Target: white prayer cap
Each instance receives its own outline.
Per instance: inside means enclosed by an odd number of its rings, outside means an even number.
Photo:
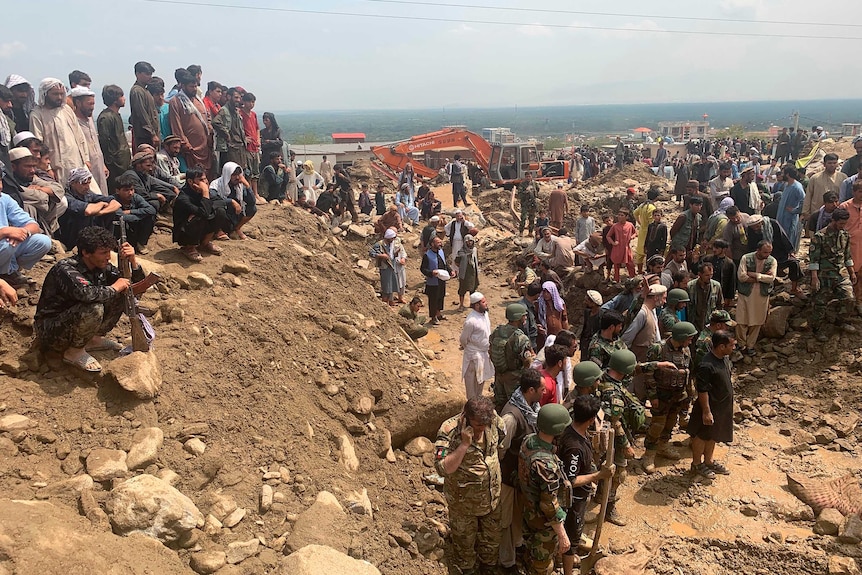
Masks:
[[[13,162],[17,161],[23,158],[30,157],[33,155],[29,149],[25,147],[20,147],[18,148],[14,148],[9,151],[9,161]]]
[[[659,295],[667,293],[667,288],[660,284],[655,284],[650,286],[649,291],[649,295],[653,296],[654,295]]]
[[[470,297],[470,304],[471,306],[479,302],[485,298],[485,296],[480,292],[473,292]]]
[[[463,210],[459,209],[456,209],[454,212],[455,215],[462,214],[463,214]]]
[[[29,131],[23,131],[18,133],[12,138],[12,142],[13,146],[17,146],[23,141],[27,139],[36,138],[35,134]]]
[[[82,86],[76,86],[75,88],[71,89],[68,95],[73,99],[80,97],[89,96],[95,96],[95,92],[86,87]]]
[[[435,216],[437,215],[430,217],[430,222],[439,222],[440,219],[439,216]]]
[[[464,240],[465,242],[470,241],[475,241],[475,239],[472,235],[468,234],[466,236],[465,234]]]
[[[595,304],[601,306],[603,303],[603,299],[601,293],[595,290],[588,290],[586,293],[590,300]]]
[[[384,235],[384,239],[391,239],[395,238],[397,234],[395,230],[391,228],[389,228],[385,231]]]

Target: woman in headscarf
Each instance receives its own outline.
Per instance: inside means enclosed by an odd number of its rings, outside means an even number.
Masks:
[[[312,160],[308,160],[303,163],[303,171],[297,178],[300,194],[304,195],[306,202],[316,203],[317,197],[325,189],[325,182],[322,176],[315,170]]]
[[[706,223],[705,240],[710,244],[714,241],[722,236],[728,221],[728,216],[725,214],[728,208],[735,205],[734,199],[730,197],[726,197],[721,200],[717,209],[711,214]]]
[[[257,207],[254,194],[243,173],[243,169],[237,164],[233,162],[227,162],[222,169],[222,175],[210,183],[211,194],[218,204],[225,207],[230,229],[222,230],[228,233],[232,231],[237,239],[246,240],[247,236],[242,231],[242,227],[252,219],[257,211]]]
[[[542,285],[542,292],[538,300],[539,322],[545,329],[545,334],[540,334],[537,340],[537,346],[541,347],[544,342],[544,338],[549,335],[556,335],[561,331],[569,328],[566,305],[560,294],[556,284],[551,281],[545,281]]]
[[[262,117],[264,128],[260,130],[261,150],[261,158],[270,158],[271,152],[278,152],[281,156],[283,145],[283,135],[281,130],[273,113],[269,112],[265,112]]]
[[[469,298],[470,295],[478,290],[479,283],[478,250],[473,236],[468,234],[464,239],[464,244],[455,257],[455,262],[458,266],[458,271],[459,287],[458,291],[459,299],[459,312],[465,310],[464,299],[465,295]]]

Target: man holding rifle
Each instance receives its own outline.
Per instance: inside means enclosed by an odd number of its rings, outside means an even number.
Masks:
[[[117,247],[117,241],[109,230],[98,227],[87,227],[82,230],[77,241],[77,255],[58,261],[47,274],[36,310],[34,326],[40,348],[62,354],[64,362],[88,372],[96,373],[102,370],[101,364],[88,352],[110,350],[119,351],[122,346],[118,342],[104,337],[115,327],[124,311],[126,300],[125,291],[131,288],[131,284],[145,279],[144,272],[137,263],[133,246],[124,242],[120,247],[120,258],[127,260],[131,268],[131,279],[124,278],[119,268],[110,263],[111,251]]]

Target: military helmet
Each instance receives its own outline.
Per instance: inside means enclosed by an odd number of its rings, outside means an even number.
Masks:
[[[672,339],[680,343],[690,337],[696,336],[698,332],[695,326],[689,322],[678,322],[672,327],[671,334]]]
[[[506,307],[506,318],[509,322],[521,320],[528,313],[526,307],[522,304],[514,303],[510,304]]]
[[[627,349],[623,349],[621,350],[617,350],[612,353],[609,360],[609,368],[626,376],[633,374],[637,365],[637,359],[634,353]]]
[[[669,291],[667,297],[667,306],[671,308],[677,304],[683,302],[690,302],[690,298],[687,291],[679,288],[674,288]]]
[[[588,388],[593,386],[602,376],[602,370],[595,362],[588,360],[587,361],[583,361],[574,366],[573,371],[573,379],[577,387]]]
[[[544,405],[540,408],[537,419],[537,429],[545,434],[556,436],[562,434],[567,427],[572,423],[572,419],[567,410],[563,405],[554,403]]]

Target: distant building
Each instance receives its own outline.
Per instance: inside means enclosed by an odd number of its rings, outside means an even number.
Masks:
[[[499,128],[483,128],[481,134],[484,139],[493,144],[495,143],[499,144],[510,143],[515,143],[515,136],[509,128],[497,127]]]
[[[862,124],[856,123],[842,123],[842,128],[841,135],[844,136],[854,137],[858,135],[862,134]]]
[[[360,143],[365,142],[367,136],[363,133],[332,133],[331,136],[333,144],[356,143]]]
[[[709,121],[686,121],[658,122],[658,132],[663,136],[669,136],[678,141],[682,141],[707,137],[709,130]]]

